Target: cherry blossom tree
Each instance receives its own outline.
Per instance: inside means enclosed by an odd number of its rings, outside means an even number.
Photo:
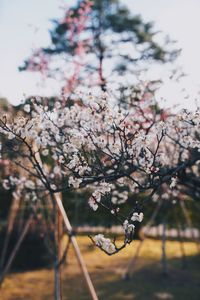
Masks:
[[[17,178],[12,176],[4,182],[4,187],[16,186],[26,188],[31,198],[37,199],[36,191],[42,193],[48,193],[51,197],[55,194],[70,189],[88,189],[91,193],[88,203],[92,210],[97,211],[100,205],[109,213],[115,216],[124,229],[124,242],[119,246],[115,239],[111,240],[100,235],[91,238],[96,245],[108,254],[111,255],[119,251],[132,241],[135,227],[143,218],[143,211],[148,202],[163,184],[168,184],[172,189],[181,176],[182,172],[186,172],[197,165],[200,158],[199,148],[200,144],[197,134],[200,123],[200,111],[193,112],[183,111],[179,114],[169,116],[164,122],[153,110],[146,114],[147,104],[143,101],[130,104],[128,111],[116,105],[112,105],[108,99],[109,95],[105,93],[97,97],[80,93],[73,95],[75,105],[63,107],[62,100],[58,100],[53,107],[44,106],[40,98],[32,99],[31,107],[28,103],[24,106],[25,116],[21,116],[11,120],[6,116],[2,116],[0,120],[1,133],[6,137],[7,141],[2,148],[2,155],[7,156],[10,152],[15,154],[15,163],[26,171],[28,178]],[[120,211],[120,204],[126,201],[129,193],[137,194],[145,193],[145,200],[141,203],[137,203],[125,217]],[[42,169],[38,156],[47,164]],[[119,194],[118,187],[122,188]],[[141,112],[139,117],[137,111]],[[195,151],[196,155],[191,154]]]

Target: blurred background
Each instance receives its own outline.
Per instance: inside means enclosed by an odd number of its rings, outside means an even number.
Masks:
[[[24,95],[29,96],[37,93],[49,96],[56,93],[58,88],[56,84],[51,82],[51,86],[40,86],[41,80],[39,74],[21,73],[18,70],[24,59],[30,56],[32,49],[49,46],[50,42],[49,30],[53,28],[52,19],[58,19],[63,17],[63,6],[69,6],[77,1],[71,0],[66,1],[54,0],[45,1],[33,0],[28,1],[22,0],[0,0],[0,31],[1,41],[0,56],[1,76],[1,81],[0,96],[7,98],[12,104],[18,104]],[[158,1],[136,0],[132,1],[125,0],[121,1],[128,7],[133,14],[140,14],[145,22],[155,22],[155,31],[161,31],[173,40],[177,41],[177,48],[182,50],[174,68],[180,68],[187,76],[182,78],[180,86],[169,81],[167,77],[168,73],[165,73],[166,80],[165,84],[162,88],[160,95],[167,99],[168,105],[180,103],[185,107],[189,107],[191,102],[185,97],[189,94],[193,102],[199,91],[199,70],[200,66],[199,57],[200,47],[199,28],[200,22],[198,13],[200,4],[198,0],[182,0]],[[164,70],[158,70],[154,77],[162,78]],[[165,65],[165,71],[173,68]],[[180,91],[184,87],[187,91]]]
[[[200,86],[199,74],[200,64],[199,55],[200,51],[199,18],[200,4],[198,0],[149,1],[145,0],[95,0],[90,8],[84,1],[32,0],[0,0],[0,83],[0,107],[2,113],[10,112],[14,115],[18,113],[22,102],[28,102],[32,96],[42,96],[53,101],[61,94],[67,95],[77,88],[109,89],[115,100],[123,102],[128,88],[132,89],[142,81],[147,81],[156,86],[156,98],[163,111],[170,107],[173,112],[183,107],[193,109],[198,105]],[[114,257],[108,257],[91,244],[88,234],[92,233],[105,232],[111,236],[116,235],[120,238],[122,233],[115,219],[105,215],[104,211],[100,209],[98,214],[91,212],[87,204],[88,192],[63,194],[63,201],[69,217],[78,234],[78,241],[86,262],[99,295],[100,299],[163,299],[200,300],[200,247],[199,242],[200,208],[198,196],[194,199],[188,194],[183,197],[178,194],[164,195],[160,203],[155,199],[145,208],[145,221],[135,234],[135,242]],[[53,285],[52,259],[44,240],[47,230],[41,221],[32,224],[13,262],[10,274],[3,283],[0,293],[2,300],[36,299],[52,299]],[[0,160],[0,242],[1,268],[9,256],[24,227],[27,215],[27,204],[23,199],[13,200],[11,193],[3,188],[2,182],[12,171],[9,161]],[[74,255],[70,247],[62,267],[63,288],[63,299],[90,299]],[[130,194],[127,203],[122,204],[122,210],[126,213],[137,199]],[[63,249],[67,247],[66,236],[63,236]]]

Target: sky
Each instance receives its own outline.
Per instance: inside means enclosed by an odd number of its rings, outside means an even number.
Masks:
[[[56,88],[53,83],[49,81],[48,88],[44,86],[39,74],[26,72],[19,72],[18,68],[30,54],[32,49],[47,45],[50,43],[48,30],[51,28],[51,20],[62,16],[62,11],[59,7],[64,3],[71,4],[74,0],[0,0],[0,97],[4,97],[14,104],[18,104],[25,96],[36,94],[44,95],[48,96],[55,92]],[[199,52],[200,54],[200,33],[199,35],[200,21],[199,15],[200,7],[200,0],[122,0],[121,2],[129,6],[129,7],[134,14],[141,14],[145,21],[154,21],[156,30],[160,30],[167,34],[173,39],[177,40],[177,47],[182,48],[182,52],[174,67],[180,66],[188,76],[184,77],[179,83],[170,81],[166,78],[164,83],[158,94],[158,97],[167,99],[167,105],[170,106],[180,102],[182,107],[193,108],[197,96],[200,89],[200,79],[199,75],[200,65]],[[156,76],[163,76],[158,69]]]

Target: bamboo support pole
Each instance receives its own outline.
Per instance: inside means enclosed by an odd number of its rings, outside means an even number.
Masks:
[[[82,256],[76,239],[74,235],[71,235],[71,242],[73,246],[77,259],[81,269],[86,283],[90,294],[92,299],[94,300],[98,300],[98,298],[94,287],[87,269],[86,265]],[[66,228],[69,235],[73,233],[73,230],[65,210],[61,199],[61,193],[55,193],[53,195],[62,217]],[[43,167],[42,161],[39,153],[37,150],[37,148],[35,144],[34,146],[36,153],[37,159],[41,167]]]
[[[151,226],[155,219],[162,205],[162,201],[160,200],[157,205],[150,218],[148,222],[144,231],[144,239],[140,241],[138,245],[134,255],[130,262],[129,263],[123,276],[124,279],[127,279],[131,277],[133,270],[137,262],[140,252],[145,241],[145,235],[147,235],[149,231]]]
[[[62,245],[63,229],[63,221],[62,216],[58,208],[57,210],[57,233],[58,239],[57,243],[58,247],[58,252],[57,257],[58,255],[59,269],[59,281],[60,299],[62,300],[62,264],[60,264],[60,262],[62,258]]]
[[[79,264],[81,268],[83,275],[87,285],[88,289],[93,300],[98,300],[98,298],[95,290],[90,277],[85,263],[82,256],[76,239],[74,235],[72,235],[71,238],[71,242],[74,248],[75,253]],[[69,234],[73,232],[73,230],[65,210],[61,199],[60,194],[56,193],[55,195],[54,193],[55,199],[61,214],[63,218],[64,223]]]
[[[54,299],[57,300],[62,300],[61,291],[61,274],[60,255],[60,243],[59,221],[59,210],[55,204],[54,215],[55,227],[54,234],[55,242],[55,246],[54,265],[54,287],[55,285],[54,294]]]
[[[180,249],[182,257],[182,267],[185,268],[187,267],[187,263],[185,250],[183,238],[181,232],[181,226],[179,222],[178,221],[177,219],[177,229],[180,246]]]
[[[135,253],[133,257],[129,263],[126,271],[123,276],[123,277],[125,280],[130,278],[132,274],[134,268],[139,257],[139,254],[142,248],[142,246],[145,240],[140,240]]]
[[[167,275],[168,274],[167,261],[166,246],[166,221],[164,218],[162,226],[162,255],[161,260],[163,268],[163,275]]]
[[[3,271],[0,276],[0,287],[2,283],[7,273],[8,273],[13,262],[24,239],[27,234],[33,218],[33,215],[31,215],[28,220],[25,226],[24,227],[22,232],[11,254],[7,262]]]
[[[0,265],[0,269],[3,270],[4,265],[9,242],[10,241],[10,237],[13,229],[15,219],[16,219],[17,212],[19,208],[19,204],[20,200],[19,198],[13,198],[12,203],[9,214],[8,218],[8,222],[5,239],[4,242],[1,254]]]
[[[192,221],[187,209],[185,205],[184,201],[179,201],[181,209],[182,209],[183,215],[185,218],[187,225],[190,230],[192,239],[196,244],[198,252],[200,252],[200,248],[199,239],[195,237]]]

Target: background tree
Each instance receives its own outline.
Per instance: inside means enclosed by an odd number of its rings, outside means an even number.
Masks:
[[[162,42],[157,42],[158,33],[155,30],[152,22],[144,22],[140,15],[132,15],[128,8],[123,5],[119,0],[94,0],[93,2],[83,0],[78,2],[75,6],[65,11],[64,16],[61,20],[53,20],[53,27],[50,31],[51,43],[48,47],[35,51],[32,57],[26,60],[20,70],[31,70],[43,72],[46,71],[47,76],[51,76],[64,79],[63,86],[63,90],[68,93],[76,86],[80,83],[91,86],[100,86],[101,90],[105,90],[108,83],[112,83],[112,89],[114,84],[120,83],[126,86],[128,81],[132,86],[133,80],[140,69],[147,67],[147,63],[156,62],[163,63],[173,61],[177,56],[179,51],[171,49],[170,42],[166,39]]]

